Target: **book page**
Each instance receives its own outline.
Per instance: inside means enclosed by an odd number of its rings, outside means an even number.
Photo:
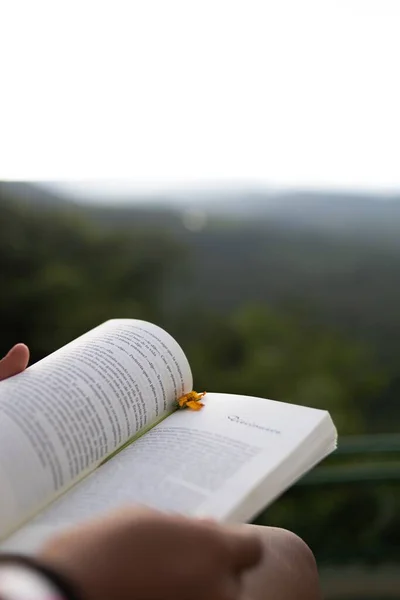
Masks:
[[[96,468],[103,460],[131,438],[167,415],[173,408],[178,397],[192,389],[192,378],[188,362],[182,350],[172,337],[157,326],[141,321],[120,319],[108,321],[29,368],[25,372],[0,383],[0,539],[84,476]]]
[[[208,516],[222,521],[243,522],[249,520],[305,471],[332,449],[336,432],[327,412],[260,399],[220,394],[207,394],[204,407],[200,412],[180,411],[173,414],[118,455],[58,501],[29,526],[7,542],[6,550],[33,550],[54,532],[110,509],[129,504],[140,504],[164,511],[196,516]]]

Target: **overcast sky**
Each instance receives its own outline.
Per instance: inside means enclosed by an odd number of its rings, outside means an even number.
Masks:
[[[0,121],[0,177],[30,179],[87,179],[86,190],[104,190],[98,179],[109,178],[108,190],[132,191],[221,182],[269,185],[400,189],[400,0],[379,0],[206,0],[78,1],[6,0],[2,6],[0,52],[3,61]]]

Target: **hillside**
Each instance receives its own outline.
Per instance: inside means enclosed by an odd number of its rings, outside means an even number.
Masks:
[[[76,199],[70,201],[35,185],[2,183],[0,187],[0,197],[32,204],[38,210],[51,207],[87,217],[88,221],[109,229],[124,229],[133,237],[137,233],[161,231],[168,233],[181,244],[185,267],[172,274],[164,292],[166,304],[174,311],[187,304],[198,304],[216,311],[233,310],[243,305],[265,303],[299,312],[321,324],[325,323],[372,345],[375,353],[395,368],[399,359],[397,347],[400,334],[400,235],[400,201],[370,195],[305,192],[214,192],[197,193],[189,205],[206,217],[199,231],[190,231],[185,225],[188,206],[184,196],[177,194],[176,198],[158,198],[145,203],[85,204]]]

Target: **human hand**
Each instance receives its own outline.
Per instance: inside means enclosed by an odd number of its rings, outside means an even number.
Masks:
[[[50,541],[39,555],[39,559],[46,565],[71,581],[86,600],[108,600],[113,597],[122,600],[131,600],[135,598],[142,600],[241,600],[241,575],[260,561],[262,554],[262,545],[258,536],[246,529],[229,528],[210,522],[168,515],[142,508],[127,508],[69,530]]]
[[[29,360],[29,351],[28,347],[24,344],[19,343],[14,346],[3,359],[0,360],[0,381],[10,377],[23,371],[24,371],[28,364]]]

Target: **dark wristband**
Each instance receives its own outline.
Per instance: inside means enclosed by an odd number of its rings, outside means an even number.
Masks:
[[[61,597],[66,600],[83,600],[82,596],[71,582],[64,576],[55,570],[33,557],[10,554],[0,554],[0,566],[15,566],[24,568],[34,572],[38,575],[45,579],[57,589]]]

